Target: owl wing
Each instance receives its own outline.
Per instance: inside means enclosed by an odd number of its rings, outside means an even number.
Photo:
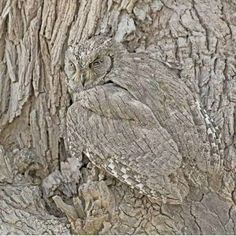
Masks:
[[[77,102],[71,106],[68,112],[68,131],[69,143],[74,144],[73,148],[76,149],[76,145],[82,146],[84,151],[88,153],[90,160],[97,166],[106,170],[111,174],[120,180],[148,195],[155,198],[163,198],[172,199],[175,203],[182,200],[187,191],[183,178],[180,178],[178,173],[182,162],[182,158],[175,143],[168,132],[159,123],[148,106],[138,101],[124,89],[115,86],[111,84],[99,86],[80,93]]]

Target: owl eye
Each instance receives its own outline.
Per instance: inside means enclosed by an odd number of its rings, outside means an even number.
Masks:
[[[75,66],[70,60],[67,64],[67,69],[70,71],[75,71]]]
[[[65,71],[67,75],[69,78],[74,75],[75,71],[76,73],[76,68],[72,61],[68,60],[67,62],[66,60],[65,67]]]
[[[112,64],[112,60],[110,56],[106,55],[105,56],[99,57],[96,59],[90,64],[89,63],[89,67],[92,71],[96,77],[100,77],[104,76],[110,71]]]
[[[92,68],[95,68],[101,65],[102,63],[103,65],[104,60],[102,58],[98,58],[90,64],[91,69]]]
[[[69,62],[69,66],[70,68],[74,68],[74,64],[71,62]]]

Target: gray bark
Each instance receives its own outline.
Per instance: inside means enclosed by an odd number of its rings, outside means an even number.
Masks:
[[[235,174],[236,156],[236,61],[236,2],[232,0],[73,0],[33,0],[0,0],[0,6],[0,171],[0,233],[32,234],[61,233],[98,234],[235,234],[236,214]],[[221,130],[224,153],[224,171],[212,179],[196,174],[191,176],[193,184],[189,183],[189,194],[180,205],[159,204],[151,201],[146,197],[93,166],[82,154],[75,157],[70,157],[66,140],[66,117],[67,111],[72,102],[68,91],[67,80],[64,70],[64,62],[65,52],[69,44],[83,42],[90,37],[99,33],[114,37],[116,41],[122,42],[130,52],[145,50],[168,65],[200,100],[206,110]]]

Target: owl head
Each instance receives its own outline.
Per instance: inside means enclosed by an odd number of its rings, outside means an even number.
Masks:
[[[69,88],[74,92],[78,92],[82,90],[88,89],[97,85],[102,84],[106,82],[106,76],[111,70],[113,66],[114,59],[118,51],[122,50],[122,46],[117,43],[113,39],[102,36],[96,36],[92,38],[79,45],[74,45],[70,46],[66,52],[65,59],[65,72],[68,78]]]

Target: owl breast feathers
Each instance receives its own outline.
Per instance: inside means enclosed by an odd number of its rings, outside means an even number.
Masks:
[[[121,181],[126,183],[151,198],[174,204],[181,203],[189,191],[184,168],[191,166],[205,172],[212,170],[220,169],[221,161],[219,153],[215,152],[214,163],[212,159],[212,150],[208,138],[204,118],[193,94],[177,75],[164,65],[147,54],[143,53],[130,53],[123,48],[121,44],[115,42],[110,39],[104,39],[100,37],[94,37],[79,47],[71,47],[68,51],[66,58],[65,71],[67,75],[71,91],[77,95],[76,100],[73,105],[69,108],[67,116],[67,124],[68,140],[71,153],[75,155],[82,151],[86,153],[92,163],[106,171]]]

